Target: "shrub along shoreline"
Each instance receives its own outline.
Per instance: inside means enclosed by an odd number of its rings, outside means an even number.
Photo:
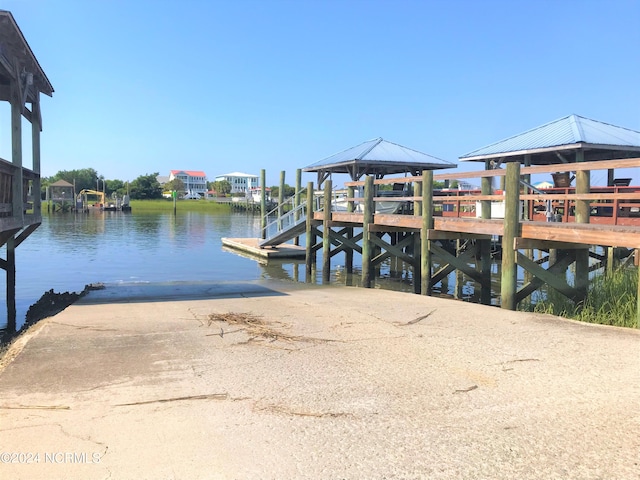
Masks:
[[[561,294],[552,289],[548,289],[544,300],[538,302],[531,308],[534,312],[551,314],[585,322],[632,328],[640,327],[637,314],[638,302],[638,267],[623,267],[608,275],[602,274],[593,279],[586,297],[584,301],[576,304]]]
[[[177,200],[176,205],[177,212],[186,211],[205,211],[209,212],[214,211],[220,212],[231,211],[230,204],[206,200]],[[172,199],[155,199],[151,200],[131,200],[130,204],[133,212],[148,211],[164,211],[168,212],[173,211],[174,204]]]

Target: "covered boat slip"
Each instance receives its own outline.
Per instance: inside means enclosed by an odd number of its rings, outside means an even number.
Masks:
[[[6,271],[7,282],[7,326],[9,330],[15,330],[16,322],[15,297],[16,264],[15,259],[15,249],[41,224],[40,175],[40,135],[42,122],[40,108],[40,93],[52,96],[53,88],[44,73],[10,12],[0,9],[0,100],[10,103],[11,117],[11,161],[0,159],[0,247],[6,245],[6,259],[0,259],[0,267]],[[31,136],[32,168],[23,167],[22,140],[23,142],[22,117],[31,123]]]
[[[588,287],[589,272],[602,268],[613,268],[613,248],[618,247],[634,250],[640,249],[640,224],[630,225],[619,222],[626,217],[618,215],[618,224],[603,225],[590,222],[594,204],[607,205],[614,209],[626,209],[630,205],[640,205],[640,191],[592,193],[589,185],[590,171],[640,167],[640,158],[629,159],[574,163],[565,167],[575,172],[577,182],[574,193],[527,193],[529,189],[521,185],[522,178],[532,174],[557,172],[558,165],[542,165],[522,168],[519,162],[508,162],[506,168],[434,175],[432,171],[425,171],[422,176],[375,180],[370,176],[363,182],[345,182],[350,192],[364,185],[365,197],[347,196],[348,211],[316,210],[307,218],[307,266],[311,267],[318,251],[323,250],[323,272],[330,272],[330,258],[341,251],[362,254],[362,282],[365,287],[372,285],[374,267],[389,257],[396,256],[412,266],[415,292],[429,295],[433,285],[442,279],[445,273],[458,269],[480,284],[482,303],[491,303],[491,278],[490,251],[492,238],[500,237],[502,250],[499,303],[504,308],[511,309],[545,283],[577,302],[585,296]],[[461,209],[444,212],[441,207],[449,198],[433,191],[433,181],[464,178],[480,178],[485,193],[468,192],[465,199],[469,204],[481,204],[480,219]],[[393,198],[410,205],[409,214],[392,214],[376,213],[376,202],[389,201],[388,197],[374,197],[377,185],[402,182],[413,189],[414,196]],[[569,222],[540,221],[527,219],[526,214],[532,202],[550,202],[570,205],[573,213]],[[473,240],[473,251],[451,253],[440,246],[440,240]],[[491,194],[491,178],[504,177],[504,194]],[[504,213],[500,219],[491,218],[491,204],[504,201]],[[532,279],[517,289],[517,268],[523,268]],[[571,264],[575,264],[575,285],[568,285],[565,273]],[[608,250],[608,255],[597,255],[589,251],[591,246],[601,246]],[[444,266],[432,272],[433,256]],[[325,195],[331,195],[331,179],[325,182]],[[472,257],[480,258],[478,270],[473,264]],[[362,233],[354,235],[353,228],[362,228]],[[538,250],[540,254],[533,260],[532,250]],[[322,202],[329,207],[332,202]]]

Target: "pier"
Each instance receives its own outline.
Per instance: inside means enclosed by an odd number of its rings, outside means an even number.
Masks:
[[[277,250],[304,234],[307,281],[317,264],[320,251],[323,279],[328,281],[332,258],[339,253],[345,252],[347,273],[353,272],[353,254],[360,254],[362,259],[361,286],[375,286],[375,268],[390,257],[403,261],[411,268],[415,294],[430,295],[434,286],[453,271],[461,272],[475,281],[480,290],[480,302],[513,310],[540,287],[553,288],[575,302],[582,300],[588,291],[590,273],[598,271],[605,274],[615,268],[621,250],[626,258],[637,260],[640,247],[640,188],[624,186],[590,187],[590,172],[640,167],[640,158],[620,159],[574,163],[563,167],[575,173],[576,185],[535,192],[525,180],[534,174],[552,174],[558,171],[558,165],[539,165],[524,167],[518,162],[509,162],[501,168],[470,172],[438,173],[426,169],[420,176],[374,179],[372,175],[358,181],[346,182],[348,196],[336,196],[330,179],[325,180],[321,190],[315,188],[312,182],[294,198],[289,199],[291,211],[265,219],[264,238],[255,245],[254,249]],[[439,190],[433,188],[433,182],[462,179],[479,179],[481,190]],[[501,246],[499,276],[491,273],[491,248],[496,242]],[[389,197],[382,188],[389,185],[402,185],[398,191],[410,193]],[[468,245],[463,249],[448,250],[442,247],[445,242]],[[495,193],[491,188],[494,179],[501,181],[505,188]],[[389,203],[401,205],[394,213],[387,213]],[[575,282],[568,282],[566,273],[571,266]],[[527,280],[518,288],[517,278],[520,272]],[[499,285],[499,293],[492,295],[492,285]],[[595,253],[594,246],[602,247],[605,254]]]
[[[7,325],[9,330],[16,330],[15,286],[16,282],[16,249],[41,223],[40,175],[41,171],[40,134],[42,127],[42,121],[40,107],[40,92],[51,97],[54,90],[9,11],[0,10],[0,44],[2,48],[0,56],[0,100],[10,104],[11,116],[10,128],[11,148],[11,160],[0,159],[0,247],[6,245],[6,259],[0,258],[0,266],[6,273],[6,285]],[[31,169],[24,167],[22,146],[23,142],[22,118],[31,123],[31,138],[32,164]]]

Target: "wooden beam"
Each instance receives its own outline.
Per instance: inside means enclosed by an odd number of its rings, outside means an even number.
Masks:
[[[503,233],[503,222],[500,220],[492,220],[469,218],[441,217],[434,217],[434,228],[437,230],[453,232],[458,232],[474,234],[496,235],[501,236]]]
[[[639,227],[608,226],[604,229],[601,225],[589,224],[563,223],[546,222],[523,222],[520,237],[533,239],[564,242],[579,244],[610,246],[616,246],[630,248],[640,248],[640,231]]]
[[[430,229],[428,232],[428,238],[431,240],[447,240],[468,239],[491,240],[492,236],[487,234],[464,233],[460,232],[453,232]]]
[[[517,251],[517,263],[528,271],[533,275],[564,295],[574,301],[581,297],[579,290],[569,285],[565,279],[556,274],[544,269],[521,253]]]
[[[560,249],[589,249],[592,245],[575,243],[551,241],[542,240],[517,237],[515,240],[514,247],[516,250],[525,249],[535,249],[539,250]]]
[[[386,253],[379,255],[372,259],[373,264],[376,265],[391,255],[395,256],[412,265],[415,266],[415,259],[403,251],[402,248],[413,242],[413,236],[408,236],[396,245],[391,245],[375,235],[371,237],[373,243],[386,251]]]
[[[555,263],[549,267],[546,271],[554,275],[558,276],[561,274],[565,274],[568,267],[574,262],[575,258],[573,249],[562,253],[558,253],[557,259]],[[544,284],[543,280],[534,276],[529,283],[525,284],[516,294],[516,302],[518,303],[530,295]]]
[[[457,257],[451,254],[441,247],[434,243],[432,243],[431,248],[432,252],[457,269],[460,270],[475,281],[481,285],[485,285],[485,280],[479,272],[465,262],[464,259],[467,255],[463,255]],[[466,252],[470,258],[471,256],[471,250]]]

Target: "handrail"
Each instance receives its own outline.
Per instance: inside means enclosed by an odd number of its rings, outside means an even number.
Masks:
[[[285,200],[283,203],[277,206],[265,214],[264,238],[267,240],[287,229],[300,223],[306,219],[307,202],[301,202],[296,207],[296,196],[294,195]],[[319,210],[319,195],[314,194],[314,198],[316,202],[315,209]],[[279,214],[289,204],[291,208],[284,214]],[[300,197],[306,190],[306,188],[299,190],[298,194],[298,201]],[[268,217],[272,217],[271,221]]]

